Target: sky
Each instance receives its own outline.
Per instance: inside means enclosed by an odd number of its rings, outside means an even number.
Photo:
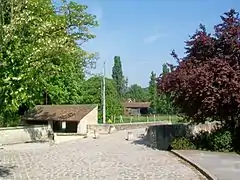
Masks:
[[[213,32],[213,26],[221,22],[220,17],[223,13],[233,8],[240,12],[240,0],[74,0],[89,7],[88,12],[96,15],[100,25],[99,27],[91,30],[97,37],[84,45],[84,49],[91,52],[98,52],[100,57],[92,73],[103,73],[103,62],[106,61],[106,76],[111,77],[114,56],[120,56],[121,58],[124,76],[128,78],[129,85],[134,84],[138,84],[144,87],[148,86],[151,71],[154,71],[158,76],[161,72],[163,63],[177,63],[170,55],[173,48],[180,57],[184,56],[184,41],[188,40],[190,35],[194,34],[200,23],[204,24],[209,32]]]

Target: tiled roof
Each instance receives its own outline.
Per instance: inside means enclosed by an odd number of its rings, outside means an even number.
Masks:
[[[34,108],[26,113],[23,117],[24,120],[48,120],[63,121],[61,120],[68,121],[79,121],[85,116],[93,110],[93,109],[98,106],[94,104],[86,104],[82,105],[38,105]]]
[[[122,104],[124,105],[123,106],[126,108],[149,108],[150,106],[150,102],[126,102]]]

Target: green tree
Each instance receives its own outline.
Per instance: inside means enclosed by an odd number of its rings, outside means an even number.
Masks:
[[[0,57],[1,66],[0,71],[0,112],[2,125],[7,125],[7,118],[10,114],[14,114],[24,107],[30,107],[36,104],[51,103],[55,104],[68,103],[75,103],[81,101],[81,93],[80,89],[81,83],[84,79],[84,72],[88,64],[94,60],[96,54],[91,54],[83,50],[79,45],[80,41],[84,42],[95,37],[89,33],[88,28],[96,26],[95,16],[91,15],[86,12],[87,7],[76,3],[71,2],[67,3],[64,1],[62,5],[56,9],[53,5],[51,0],[35,0],[23,1],[11,0],[9,1],[1,1],[0,10],[0,33],[1,42]],[[67,14],[65,6],[69,10]]]
[[[157,112],[161,114],[171,114],[171,115],[176,113],[176,109],[173,105],[173,101],[170,93],[164,93],[160,92],[162,93],[158,94],[157,103]],[[161,74],[162,76],[167,75],[170,71],[170,70],[167,64],[166,63],[162,65],[162,74]]]
[[[165,62],[162,66],[162,75],[165,75],[169,73],[170,71],[170,70],[167,64]]]
[[[149,83],[148,91],[149,89],[149,99],[151,103],[151,107],[154,112],[156,112],[158,104],[158,100],[157,85],[157,80],[156,75],[152,70]]]
[[[102,108],[101,110],[102,104],[102,96],[101,92],[102,84],[102,77],[100,76],[94,76],[84,82],[82,90],[84,92],[83,96],[82,103],[89,104],[98,104],[99,108],[99,119],[102,119]],[[117,91],[115,82],[111,79],[106,78],[106,113],[107,119],[111,118],[113,116],[117,116],[122,115],[123,111],[123,109],[120,98]]]
[[[120,97],[124,97],[123,96],[125,85],[125,80],[122,69],[122,65],[121,61],[120,56],[115,56],[114,59],[114,65],[112,69],[112,77],[113,79],[116,83],[117,91],[120,96]]]
[[[128,78],[126,77],[124,81],[124,85],[123,94],[123,98],[126,98],[126,94],[128,90]]]
[[[128,89],[128,90],[126,94],[126,98],[133,100],[137,102],[145,102],[149,101],[149,95],[148,88],[143,88],[140,86],[136,84],[131,85]]]

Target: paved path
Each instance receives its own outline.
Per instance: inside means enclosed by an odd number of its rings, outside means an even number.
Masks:
[[[232,153],[221,153],[217,152],[201,151],[176,151],[179,153],[183,155],[189,159],[190,160],[197,163],[202,167],[215,176],[217,179],[222,180],[239,180],[240,178],[240,156],[236,154]]]
[[[77,140],[60,144],[50,147],[46,144],[29,144],[8,146],[4,149],[0,150],[0,179],[23,180],[108,180],[116,180],[120,179],[127,180],[131,179],[138,180],[159,180],[197,180],[201,178],[198,173],[186,165],[182,163],[174,156],[168,152],[153,150],[142,145],[136,145],[124,139],[126,132],[118,132],[111,135],[105,135],[96,140],[90,137],[86,139]],[[145,130],[135,130],[134,133],[143,133]]]

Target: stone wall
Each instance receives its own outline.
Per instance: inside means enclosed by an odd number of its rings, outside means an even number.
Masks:
[[[0,144],[4,145],[7,144],[23,143],[28,142],[39,141],[43,141],[48,140],[47,133],[47,126],[38,126],[34,125],[36,126],[28,126],[14,127],[0,128]]]
[[[102,124],[88,125],[88,133],[92,134],[95,129],[99,134],[105,134],[109,132],[110,127],[114,127],[116,130],[117,131],[126,130],[142,128],[146,128],[150,126],[165,124],[172,124],[166,121],[159,121],[157,122],[146,122],[132,123],[128,123],[112,124]]]
[[[86,115],[83,119],[86,119],[87,124],[96,124],[94,125],[98,124],[98,106],[96,106],[91,112]]]
[[[93,125],[93,126],[98,124],[98,107],[96,106],[95,108],[84,117],[81,119],[77,126],[77,133],[80,134],[87,134],[88,130],[88,125]]]
[[[163,150],[167,150],[169,147],[173,139],[177,137],[181,137],[192,136],[196,135],[202,131],[206,131],[210,132],[220,126],[220,124],[215,122],[216,123],[210,123],[195,125],[182,124],[162,125],[157,125],[149,126],[147,135],[146,140],[148,141],[148,145],[149,145],[153,148],[155,148]]]

